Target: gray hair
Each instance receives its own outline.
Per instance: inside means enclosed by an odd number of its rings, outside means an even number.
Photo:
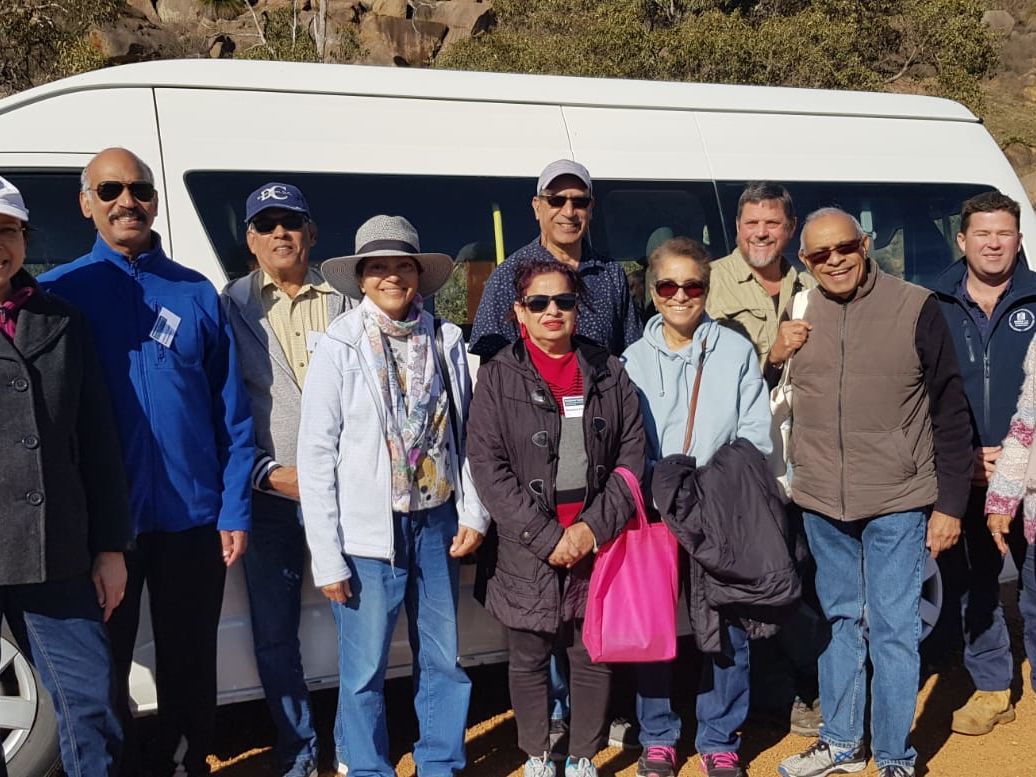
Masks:
[[[823,207],[812,212],[806,217],[802,225],[800,236],[800,252],[805,252],[805,237],[806,229],[810,223],[819,218],[838,215],[849,219],[853,224],[856,231],[857,237],[862,238],[868,235],[857,218],[843,209],[836,207]]]
[[[143,171],[145,180],[149,183],[154,184],[154,176],[150,167],[138,156],[124,147],[110,147],[100,151],[91,158],[81,171],[80,182],[81,192],[86,193],[90,193],[91,189],[89,180],[88,171],[91,164],[101,155],[110,151],[122,151],[132,156]]]
[[[774,201],[779,202],[787,220],[793,222],[796,217],[793,200],[787,189],[781,184],[765,181],[748,182],[738,200],[737,211],[737,219],[740,220],[744,206],[748,204],[756,204],[766,201]]]

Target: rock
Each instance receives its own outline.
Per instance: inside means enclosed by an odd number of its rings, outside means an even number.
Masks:
[[[1003,151],[1008,160],[1016,171],[1021,171],[1028,167],[1036,162],[1036,155],[1031,147],[1024,143],[1018,142],[1012,142],[1003,148]]]
[[[230,35],[224,34],[220,34],[211,42],[208,53],[210,58],[232,58],[233,54],[236,49],[236,43]]]
[[[449,31],[443,43],[444,47],[487,29],[492,25],[494,17],[491,3],[480,0],[415,0],[414,18],[442,23],[448,27]]]
[[[126,0],[127,6],[137,11],[152,24],[159,25],[161,21],[156,9],[156,0]]]
[[[447,26],[434,22],[366,14],[360,22],[360,43],[366,53],[365,61],[370,64],[409,66],[423,66],[430,63],[440,48],[447,33]]]
[[[1028,195],[1030,200],[1034,203],[1036,203],[1036,170],[1024,176],[1022,176],[1020,180]]]
[[[1001,55],[1002,70],[1017,74],[1025,74],[1036,68],[1036,32],[1014,32],[1004,43]]]
[[[161,50],[171,48],[177,39],[176,35],[152,24],[145,19],[123,16],[109,26],[92,29],[89,34],[90,44],[102,54],[109,64],[122,64],[159,58]]]
[[[387,17],[406,18],[407,14],[408,4],[407,0],[373,0],[371,10],[376,14]]]
[[[1014,18],[1007,10],[987,10],[982,17],[982,24],[988,27],[994,31],[1007,36],[1013,29],[1016,23]]]
[[[357,25],[363,12],[361,3],[354,0],[353,2],[337,3],[329,5],[325,31],[326,39],[325,49],[327,61],[351,61],[355,53],[355,41],[358,30]]]
[[[1022,89],[1022,94],[1025,99],[1029,102],[1036,103],[1036,86],[1027,86]]]

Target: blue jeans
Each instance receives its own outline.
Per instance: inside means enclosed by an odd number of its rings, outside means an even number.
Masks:
[[[671,701],[673,661],[635,664],[636,686],[636,712],[639,725],[639,741],[642,747],[661,746],[674,747],[679,739],[681,732],[681,717],[673,711]]]
[[[352,597],[344,604],[331,603],[337,625],[340,683],[335,733],[338,760],[348,766],[350,777],[395,777],[390,758],[384,699],[384,682],[393,631],[401,610],[405,604],[413,658],[413,680],[420,737],[412,752],[420,777],[450,777],[465,767],[464,737],[471,686],[468,677],[458,664],[457,613],[459,566],[447,553],[458,526],[453,500],[434,509],[393,516],[395,535],[395,561],[348,556]]]
[[[889,514],[851,522],[836,521],[814,513],[805,512],[805,529],[817,566],[817,594],[831,629],[831,639],[820,658],[820,697],[824,723],[820,737],[827,743],[845,748],[858,748],[863,742],[868,644],[873,671],[871,694],[872,748],[878,769],[893,765],[913,766],[917,753],[909,744],[919,680],[920,595],[926,549],[925,544],[928,509]],[[869,636],[864,633],[865,607]]]
[[[253,492],[252,528],[249,536],[248,551],[243,558],[245,578],[248,592],[255,658],[266,699],[277,733],[276,753],[283,769],[287,771],[293,766],[315,765],[317,761],[317,741],[301,658],[298,634],[300,618],[301,585],[305,560],[305,536],[299,521],[296,502],[259,492]]]
[[[1023,620],[1025,650],[1030,664],[1030,682],[1032,689],[1036,692],[1036,545],[1028,544],[1026,550],[1019,581],[1022,586],[1020,594],[1019,607]]]
[[[552,721],[559,720],[568,721],[570,714],[570,693],[568,681],[569,669],[569,663],[565,649],[556,647],[552,653],[550,661],[550,717]]]
[[[103,777],[114,773],[122,745],[122,730],[113,705],[113,667],[110,647],[93,585],[88,576],[83,575],[68,580],[26,585],[0,586],[0,620],[6,620],[16,641],[37,670],[52,699],[57,718],[63,768],[68,777]],[[0,751],[0,775],[6,772]]]
[[[748,715],[750,699],[749,690],[749,642],[746,632],[739,625],[727,624],[724,653],[703,655],[702,675],[696,701],[696,713],[698,725],[695,741],[696,751],[701,754],[739,751],[741,742],[738,732]]]

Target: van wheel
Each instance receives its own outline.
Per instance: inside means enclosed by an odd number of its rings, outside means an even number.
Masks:
[[[57,721],[50,697],[42,685],[37,674],[27,659],[7,636],[0,636],[0,739],[9,777],[49,777],[57,773],[60,762]]]

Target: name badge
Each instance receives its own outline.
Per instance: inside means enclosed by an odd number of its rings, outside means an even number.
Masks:
[[[325,333],[313,330],[309,330],[306,335],[307,345],[307,352],[312,353],[316,350],[317,346]]]
[[[563,396],[562,401],[564,416],[567,418],[582,418],[584,411],[584,400],[583,396]]]
[[[162,307],[150,333],[149,337],[168,349],[171,346],[181,321],[181,317],[164,307]]]

